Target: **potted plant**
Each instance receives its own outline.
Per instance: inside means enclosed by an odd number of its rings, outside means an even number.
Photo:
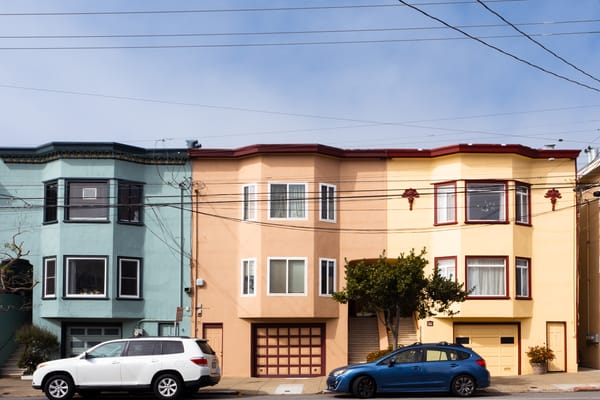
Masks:
[[[547,372],[548,365],[548,361],[551,361],[555,359],[555,354],[550,348],[545,345],[537,345],[529,348],[526,354],[529,358],[530,365],[532,366],[533,372],[535,374],[543,374]]]

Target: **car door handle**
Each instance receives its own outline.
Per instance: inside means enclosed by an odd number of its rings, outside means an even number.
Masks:
[[[459,365],[455,363],[453,363],[449,365],[451,368],[457,367]]]
[[[116,361],[112,361],[112,364],[120,364],[120,362],[115,360]]]

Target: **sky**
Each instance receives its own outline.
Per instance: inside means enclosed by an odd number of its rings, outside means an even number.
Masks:
[[[3,147],[36,147],[52,141],[118,142],[146,148],[186,147],[186,140],[197,140],[205,148],[233,148],[262,143],[316,143],[348,149],[383,148],[433,148],[460,143],[516,143],[539,149],[550,144],[559,149],[582,149],[578,167],[587,163],[586,149],[600,147],[600,1],[596,0],[328,0],[205,0],[49,1],[3,0],[0,4],[0,135]]]

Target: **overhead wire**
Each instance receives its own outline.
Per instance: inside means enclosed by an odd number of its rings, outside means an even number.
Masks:
[[[434,20],[448,27],[481,44],[513,59],[540,71],[547,74],[595,92],[600,92],[600,89],[574,79],[565,76],[538,65],[489,43],[484,40],[450,24],[442,19],[431,14],[411,4],[404,0],[398,0],[399,2],[424,15],[429,18]]]
[[[479,4],[491,13],[495,15],[504,22],[511,27],[535,44],[561,61],[566,64],[590,78],[600,83],[600,79],[599,79],[570,62],[543,44],[533,38],[532,35],[528,34],[509,21],[504,17],[496,11],[490,7],[481,0],[476,0]]]

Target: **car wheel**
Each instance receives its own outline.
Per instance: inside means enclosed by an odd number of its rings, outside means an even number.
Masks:
[[[178,376],[168,373],[160,375],[156,378],[154,382],[153,389],[155,397],[161,400],[173,400],[178,398],[182,391],[182,385],[181,381]]]
[[[353,383],[352,388],[352,392],[356,397],[364,399],[366,398],[370,398],[374,396],[376,391],[376,384],[374,379],[368,376],[359,376]]]
[[[467,375],[459,375],[452,381],[451,390],[454,395],[461,397],[468,397],[472,395],[476,389],[476,385],[475,381],[471,376]]]
[[[52,376],[47,380],[44,386],[44,392],[47,398],[51,400],[69,400],[73,397],[74,393],[74,385],[70,377],[66,375],[61,374]]]

